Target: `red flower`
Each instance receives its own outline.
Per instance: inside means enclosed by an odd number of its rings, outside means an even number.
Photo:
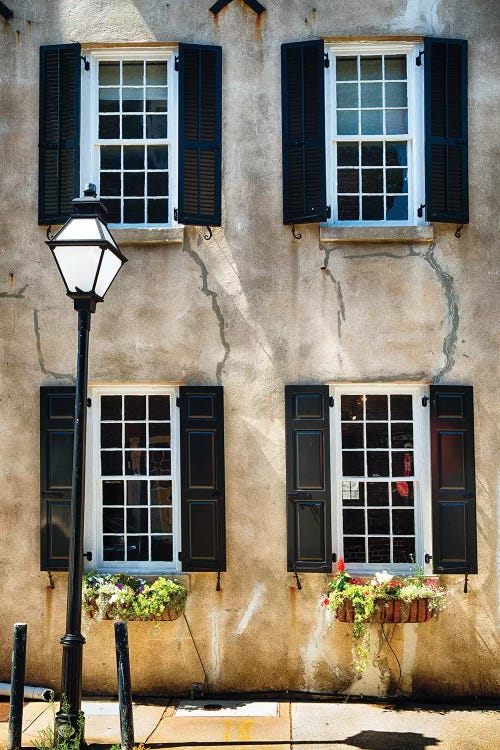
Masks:
[[[337,571],[342,572],[346,571],[345,570],[345,564],[343,558],[339,558],[339,559],[337,563]]]
[[[328,598],[326,598],[321,601],[321,606],[325,607],[329,606],[329,602],[330,603]]]
[[[349,582],[350,584],[359,585],[363,585],[363,581],[361,579],[357,578],[351,578]]]

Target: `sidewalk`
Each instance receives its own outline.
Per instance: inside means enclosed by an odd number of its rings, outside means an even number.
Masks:
[[[339,750],[427,750],[436,746],[440,750],[500,750],[500,704],[481,707],[463,705],[367,703],[356,702],[265,700],[219,700],[215,697],[201,701],[166,700],[161,703],[138,703],[134,705],[134,724],[136,745],[143,744],[152,750],[163,748],[173,750],[229,750]],[[120,742],[118,702],[97,699],[84,701],[82,706],[86,719],[85,739],[90,745],[109,746]],[[23,747],[30,747],[41,729],[53,724],[53,711],[47,703],[31,702],[24,707]],[[6,747],[8,723],[0,720],[0,748]],[[5,703],[0,703],[0,719],[6,719]]]

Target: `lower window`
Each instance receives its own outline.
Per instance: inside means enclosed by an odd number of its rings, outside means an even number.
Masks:
[[[334,543],[347,564],[353,567],[376,569],[393,565],[404,568],[423,558],[426,507],[430,513],[429,460],[422,446],[429,444],[421,400],[424,394],[423,388],[399,386],[391,388],[355,385],[334,388],[332,476],[333,513]]]
[[[102,569],[124,569],[131,571],[176,570],[178,566],[179,534],[179,485],[178,422],[174,388],[133,386],[122,389],[103,387],[92,389],[92,420],[89,435],[92,445],[93,458],[92,496],[87,491],[87,505],[91,512],[89,547],[96,551],[96,558],[91,564]]]

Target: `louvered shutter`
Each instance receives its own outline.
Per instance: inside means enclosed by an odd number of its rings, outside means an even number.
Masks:
[[[40,390],[40,473],[41,507],[41,570],[68,571],[71,510],[72,473],[75,406],[75,386],[42,386]]]
[[[44,225],[53,223],[57,224],[65,222],[72,213],[71,201],[79,195],[80,143],[80,79],[81,53],[79,44],[64,44],[40,47],[39,134],[39,212],[38,223]]]
[[[467,42],[463,40],[443,39],[426,37],[424,46],[425,82],[425,157],[426,179],[426,220],[431,221],[461,223],[468,223],[468,159],[467,140],[468,136],[467,117]]]
[[[327,217],[326,194],[324,69],[324,44],[322,40],[283,44],[281,49],[282,69],[282,127],[283,167],[283,223],[288,224],[326,221]]]
[[[223,389],[219,386],[180,387],[180,423],[181,481],[182,569],[186,571],[224,571],[226,567],[225,536],[225,491]]]
[[[288,385],[285,390],[287,505],[288,571],[330,572],[332,567],[330,509],[331,501],[330,483],[329,408],[329,395],[328,386]]]
[[[221,100],[222,82],[222,48],[217,46],[179,44],[179,149],[178,222],[190,225],[221,226],[221,180],[222,104]]]
[[[477,573],[477,548],[474,451],[473,393],[471,386],[435,385],[430,388],[431,415],[432,514],[433,518],[433,565],[435,573]]]

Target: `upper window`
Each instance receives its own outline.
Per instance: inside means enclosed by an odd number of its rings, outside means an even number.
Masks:
[[[123,226],[157,226],[172,225],[174,221],[173,211],[177,203],[177,75],[174,69],[175,50],[150,50],[143,52],[102,51],[91,55],[89,75],[83,78],[82,132],[87,139],[83,145],[80,175],[82,189],[87,182],[96,183],[98,194],[108,210],[108,220],[111,224]]]
[[[332,209],[332,223],[351,225],[381,223],[392,225],[422,223],[424,218],[417,216],[417,206],[425,204],[422,176],[423,170],[423,67],[417,68],[414,61],[418,51],[415,45],[394,45],[365,46],[337,45],[329,47],[330,64],[325,73],[327,105],[326,147],[327,161],[327,199]]]

